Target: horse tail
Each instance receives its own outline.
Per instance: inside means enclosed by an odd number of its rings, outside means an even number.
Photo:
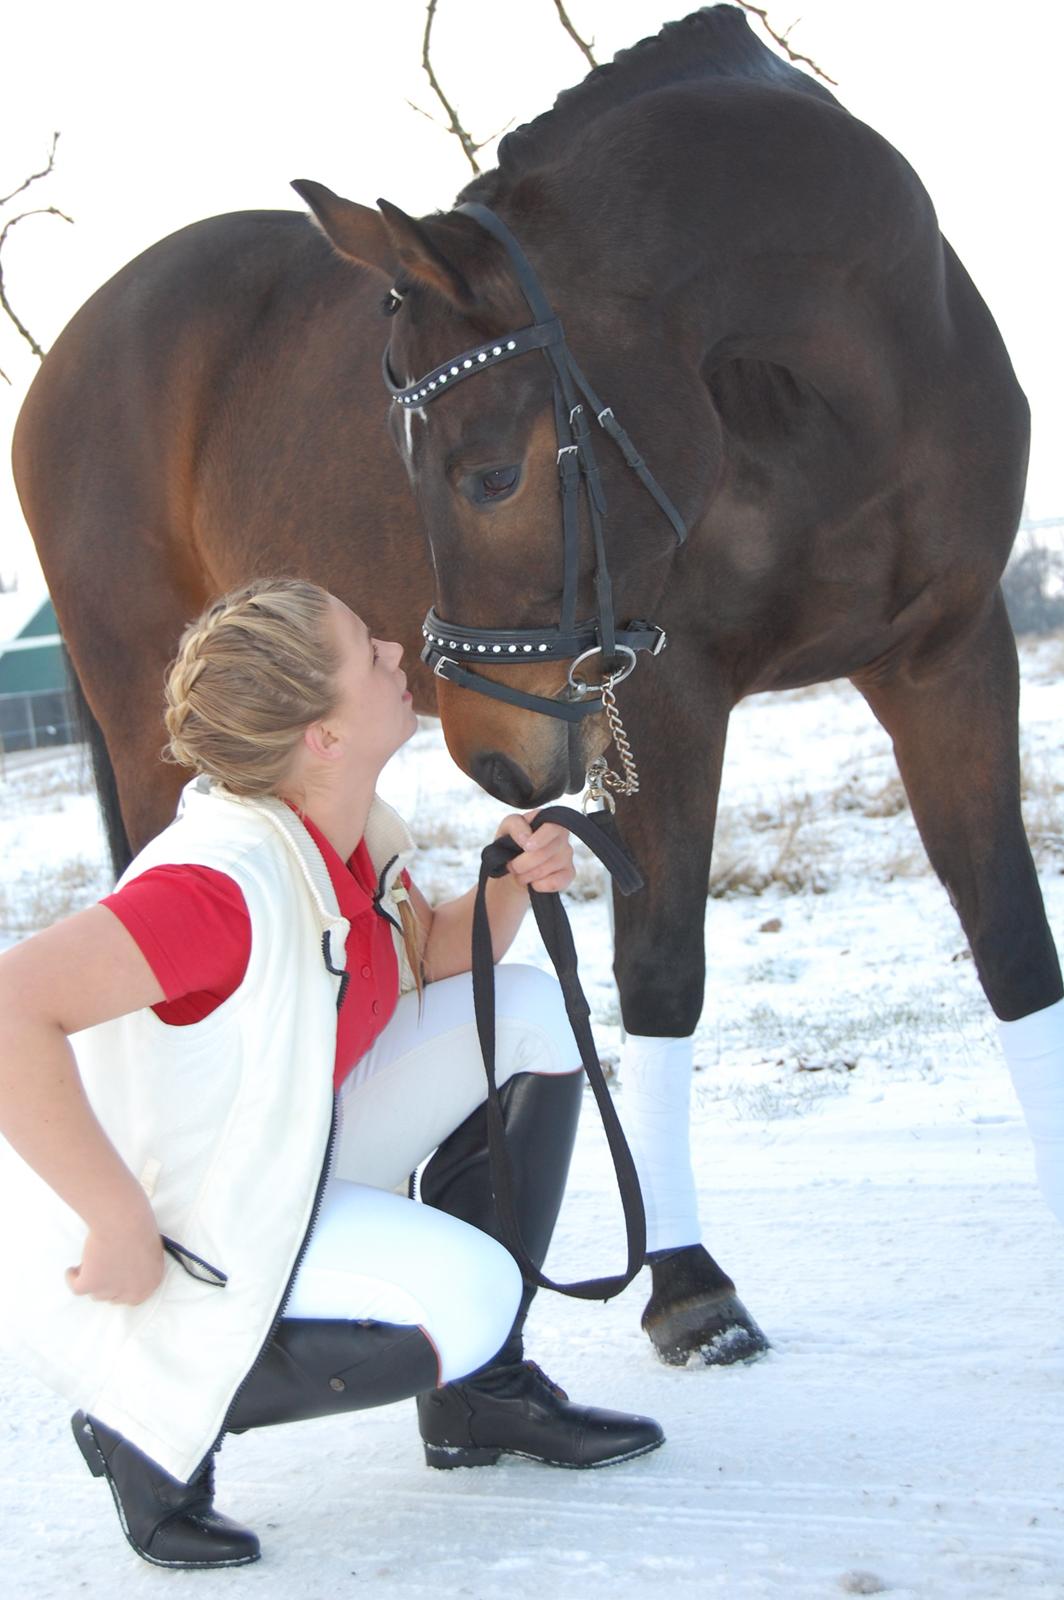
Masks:
[[[64,645],[63,649],[77,727],[82,741],[87,745],[90,753],[94,782],[115,877],[119,877],[134,857],[120,809],[116,776],[103,732],[90,707],[70,655]]]

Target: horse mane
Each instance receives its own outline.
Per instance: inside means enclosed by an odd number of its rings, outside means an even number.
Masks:
[[[484,198],[484,191],[548,164],[566,151],[591,120],[649,92],[676,84],[711,79],[744,79],[769,82],[838,104],[835,97],[808,75],[774,54],[753,32],[743,11],[734,5],[720,4],[704,7],[682,19],[667,23],[659,33],[619,52],[611,62],[595,67],[581,83],[560,93],[552,109],[510,132],[499,144],[497,170],[471,182],[462,197]]]

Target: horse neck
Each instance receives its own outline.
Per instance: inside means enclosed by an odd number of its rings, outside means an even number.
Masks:
[[[596,124],[568,162],[540,184],[523,184],[535,199],[525,216],[513,213],[513,227],[537,237],[549,277],[585,296],[598,284],[613,296],[668,308],[667,318],[709,352],[767,360],[821,374],[826,382],[840,361],[851,375],[855,349],[879,349],[884,360],[897,350],[896,324],[924,342],[934,333],[942,278],[942,244],[932,206],[913,171],[884,140],[840,108],[798,95],[746,83],[662,90]],[[914,303],[928,307],[924,327]]]

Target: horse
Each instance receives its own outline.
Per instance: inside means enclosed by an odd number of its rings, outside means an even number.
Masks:
[[[501,801],[525,809],[582,786],[618,805],[617,826],[646,878],[642,894],[615,900],[615,970],[623,1016],[626,1120],[647,1202],[652,1290],[642,1323],[666,1362],[749,1360],[767,1345],[729,1276],[701,1243],[686,1136],[692,1038],[705,995],[704,912],[728,716],[746,695],[849,677],[889,734],[923,844],[956,909],[996,1017],[1023,1019],[1061,999],[1061,975],[1019,809],[1017,656],[999,585],[1021,511],[1029,432],[1028,408],[991,315],[941,232],[929,197],[905,159],[821,86],[762,47],[737,9],[718,4],[621,53],[500,143],[497,168],[470,182],[452,210],[414,220],[388,201],[367,208],[309,180],[295,185],[313,214],[251,211],[194,224],[147,251],[95,294],[57,341],[26,400],[13,443],[17,485],[89,711],[116,867],[170,819],[181,775],[158,761],[161,678],[183,624],[213,594],[254,576],[294,570],[329,587],[406,650],[417,709],[438,713],[454,760]],[[615,739],[623,773],[606,766]]]

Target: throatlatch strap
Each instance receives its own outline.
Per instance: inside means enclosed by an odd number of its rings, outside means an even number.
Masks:
[[[628,1258],[624,1274],[560,1284],[546,1277],[530,1258],[522,1240],[516,1214],[512,1167],[506,1146],[504,1121],[495,1076],[495,1008],[494,965],[486,903],[487,880],[505,875],[509,861],[521,853],[521,846],[506,836],[484,848],[474,908],[472,939],[472,975],[476,1024],[487,1078],[487,1120],[489,1167],[495,1203],[504,1243],[517,1260],[525,1280],[573,1297],[606,1300],[620,1293],[634,1278],[643,1264],[646,1248],[646,1218],[636,1170],[601,1069],[590,1026],[590,1010],[578,979],[576,950],[569,923],[559,894],[528,891],[537,924],[561,986],[568,1016],[601,1115],[615,1171],[626,1225]],[[612,816],[605,812],[585,815],[565,806],[551,806],[540,810],[530,825],[534,831],[546,823],[557,823],[580,838],[604,865],[621,893],[626,895],[642,887],[642,877],[618,836]]]

